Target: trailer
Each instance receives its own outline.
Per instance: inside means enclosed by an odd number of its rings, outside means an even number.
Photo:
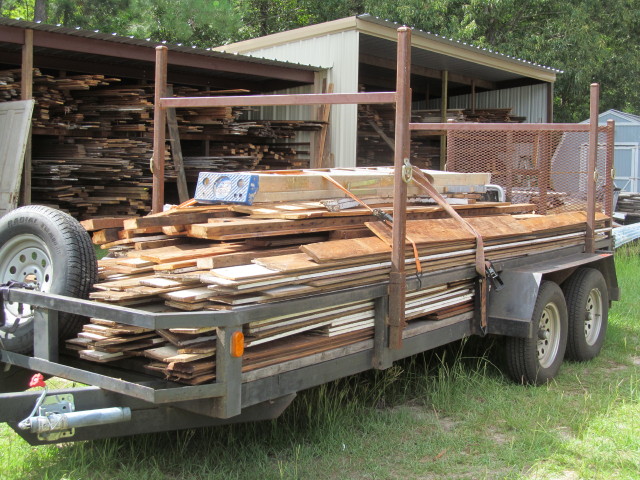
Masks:
[[[596,193],[599,134],[611,139],[609,129],[596,125],[496,125],[411,124],[409,83],[410,29],[399,28],[397,92],[206,98],[164,98],[166,50],[159,46],[155,104],[154,211],[158,211],[163,202],[164,109],[189,106],[372,103],[393,103],[396,107],[396,135],[392,249],[388,279],[311,296],[220,311],[160,313],[84,300],[95,275],[94,249],[85,231],[70,217],[43,207],[25,207],[11,212],[0,221],[0,340],[0,414],[0,421],[7,423],[23,438],[33,445],[114,437],[276,418],[293,401],[297,392],[370,369],[387,369],[396,361],[471,336],[504,336],[507,372],[516,382],[539,385],[555,378],[565,357],[583,362],[597,356],[605,339],[609,303],[619,298],[612,250],[611,221],[596,222],[597,204],[610,216],[611,179],[604,178],[603,196]],[[439,196],[422,173],[408,164],[410,130],[427,130],[469,136],[502,133],[511,141],[536,132],[549,132],[547,150],[553,150],[564,134],[589,135],[589,155],[585,167],[584,200],[587,212],[584,232],[556,236],[557,248],[489,261],[492,250],[484,247],[482,236],[443,201],[442,209],[476,237],[475,262],[433,271],[423,275],[407,276],[407,261],[405,245],[407,183],[415,182],[436,200]],[[88,362],[63,354],[58,339],[80,317],[93,317],[153,330],[187,327],[216,328],[215,380],[199,385],[185,385],[141,373]],[[358,301],[373,303],[374,337],[278,362],[243,373],[243,326],[256,321],[289,316],[315,309],[332,309]],[[464,280],[471,282],[475,308],[440,320],[405,321],[407,292],[421,292],[438,285]],[[551,188],[551,162],[536,167],[541,180],[527,187],[540,203],[536,211],[543,213],[554,200]],[[29,386],[45,385],[34,373],[64,378],[90,386],[62,390],[21,392]],[[508,180],[502,187],[511,195],[522,194],[523,188]],[[597,87],[592,98],[592,112],[597,113]],[[510,246],[515,250],[531,243],[521,242]],[[459,144],[452,135],[451,149]]]

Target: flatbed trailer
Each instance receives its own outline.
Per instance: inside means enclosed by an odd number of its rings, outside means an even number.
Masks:
[[[295,95],[269,100],[266,95],[247,100],[247,104],[395,102],[399,117],[396,135],[396,168],[398,193],[394,207],[394,243],[391,274],[388,281],[275,303],[248,306],[215,312],[155,313],[27,289],[22,285],[4,285],[0,291],[0,300],[6,304],[31,306],[33,314],[33,354],[20,354],[0,347],[0,393],[0,414],[0,422],[5,422],[32,445],[95,439],[276,418],[294,399],[297,392],[370,369],[386,369],[399,360],[474,335],[501,335],[509,342],[511,376],[525,383],[544,383],[558,371],[569,336],[574,359],[586,360],[598,354],[604,338],[608,305],[619,296],[612,251],[610,224],[599,230],[594,227],[595,179],[590,191],[585,243],[535,254],[523,255],[492,263],[499,285],[488,286],[491,279],[478,273],[477,266],[463,266],[407,277],[404,273],[405,260],[403,222],[405,199],[401,177],[406,176],[409,123],[407,69],[404,80],[399,82],[398,92],[374,94]],[[189,387],[145,374],[93,363],[59,353],[59,316],[64,313],[98,318],[155,330],[184,327],[216,327],[215,382]],[[252,321],[366,300],[375,302],[374,338],[242,372],[242,360],[233,343],[243,326]],[[441,320],[416,320],[404,326],[404,293],[462,280],[475,281],[475,310]],[[34,371],[91,386],[48,392],[45,397],[40,391],[22,392]],[[163,99],[160,94],[155,106],[214,105],[215,99]],[[407,30],[400,29],[399,42],[399,66],[408,64]],[[156,129],[156,148],[164,144],[164,127]],[[446,124],[437,124],[430,129],[456,128]],[[156,118],[162,118],[162,111],[156,110]],[[239,101],[226,97],[223,102]]]

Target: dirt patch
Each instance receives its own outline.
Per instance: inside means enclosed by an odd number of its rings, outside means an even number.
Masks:
[[[569,427],[561,426],[556,429],[556,431],[562,440],[567,441],[574,439],[574,435]]]
[[[630,367],[626,365],[619,364],[614,362],[607,362],[610,364],[605,369],[606,372],[613,372],[625,370]]]
[[[499,431],[492,427],[487,429],[486,437],[491,439],[496,445],[502,445],[507,444],[513,441],[513,437],[509,435]]]
[[[639,356],[635,356],[631,358],[631,359],[634,365],[639,366],[640,366],[640,358]]]
[[[576,472],[572,471],[565,471],[558,474],[549,475],[549,473],[541,473],[539,474],[537,473],[528,478],[531,480],[580,480],[581,477]]]
[[[439,424],[444,432],[449,432],[453,430],[457,427],[457,422],[452,419],[448,417],[438,417],[437,419]]]

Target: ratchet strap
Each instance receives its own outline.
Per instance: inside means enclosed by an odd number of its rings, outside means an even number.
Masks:
[[[419,186],[441,206],[444,210],[466,230],[475,236],[476,242],[475,268],[477,273],[482,279],[480,291],[481,315],[481,326],[483,330],[486,328],[487,322],[486,313],[487,281],[487,272],[490,268],[493,272],[490,262],[485,261],[484,250],[484,244],[481,234],[476,230],[465,220],[460,216],[431,183],[421,170],[417,167],[413,165],[413,181]]]
[[[323,178],[331,183],[355,201],[370,211],[372,215],[378,218],[388,226],[391,227],[393,220],[392,216],[380,209],[373,209],[363,201],[334,179],[329,174],[320,174]],[[422,269],[419,257],[418,249],[416,243],[406,235],[406,240],[412,245],[415,261],[417,274],[422,274]]]

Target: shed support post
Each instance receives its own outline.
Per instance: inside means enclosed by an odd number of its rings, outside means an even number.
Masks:
[[[161,98],[166,97],[167,79],[167,64],[168,48],[164,46],[157,46],[156,51],[155,80],[154,111],[154,128],[153,147],[152,170],[153,175],[152,202],[152,213],[158,213],[162,211],[164,202],[164,179],[165,157],[166,125],[166,117],[164,109],[161,103]]]
[[[441,123],[447,123],[448,97],[448,84],[449,72],[446,70],[442,71],[441,94]],[[446,163],[447,141],[447,136],[445,132],[441,137],[440,150],[440,170],[445,170]]]
[[[585,252],[590,253],[595,253],[595,242],[594,238],[595,226],[595,210],[596,170],[596,165],[598,146],[598,130],[599,90],[599,84],[593,83],[590,90],[590,117],[589,140],[587,175],[587,223],[585,245]]]
[[[554,109],[554,83],[550,82],[547,85],[547,114],[546,123],[553,123]]]
[[[21,86],[21,100],[31,100],[33,96],[33,30],[29,29],[24,29],[24,43],[22,47]],[[22,204],[27,205],[31,204],[32,198],[32,140],[32,134],[29,132],[24,158],[24,162],[22,180]]]
[[[389,338],[389,348],[397,349],[402,346],[402,334],[405,324],[405,303],[406,289],[405,266],[406,213],[407,191],[407,185],[403,179],[403,171],[405,163],[405,159],[409,160],[409,125],[411,108],[410,72],[411,62],[411,30],[407,27],[399,27],[398,32],[396,95],[394,174],[393,227],[392,232],[392,261],[389,285],[389,296],[388,323],[390,327]]]
[[[471,82],[471,112],[475,114],[477,104],[476,85],[476,81],[474,78]]]

